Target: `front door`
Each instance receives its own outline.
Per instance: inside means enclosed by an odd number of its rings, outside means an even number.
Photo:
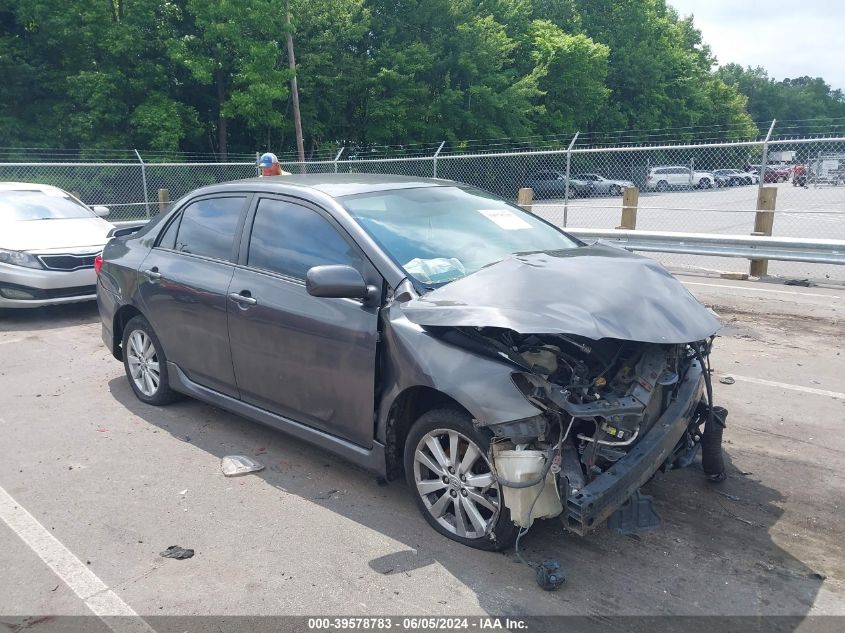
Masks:
[[[238,396],[228,339],[227,312],[227,292],[232,278],[239,239],[248,196],[244,194],[209,197],[191,201],[172,220],[141,265],[139,293],[149,319],[161,342],[168,360],[176,364],[193,381],[234,397]]]
[[[348,264],[361,271],[367,283],[382,287],[383,281],[373,266],[339,225],[320,209],[279,197],[263,197],[257,199],[248,218],[239,260],[229,287],[229,335],[237,384],[244,401],[364,446],[372,445],[374,429],[374,391],[378,305],[369,306],[358,300],[317,298],[308,294],[305,285],[306,272],[313,266],[328,264]]]

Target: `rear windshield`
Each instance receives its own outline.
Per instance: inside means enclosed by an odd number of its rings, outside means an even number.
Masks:
[[[0,191],[0,222],[85,218],[97,217],[94,213],[74,198],[62,192],[46,192],[37,190],[19,191]]]
[[[392,190],[342,197],[341,201],[359,224],[407,274],[426,286],[435,287],[465,276],[515,253],[562,250],[578,247],[577,243],[559,230],[534,216],[486,192],[452,186]]]

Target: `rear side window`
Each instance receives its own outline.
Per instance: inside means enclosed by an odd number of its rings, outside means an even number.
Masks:
[[[182,252],[218,259],[230,259],[240,213],[246,199],[245,197],[221,197],[200,200],[192,203],[185,207],[179,220],[169,226],[160,242],[160,246]],[[171,242],[175,231],[175,242]]]
[[[250,238],[247,266],[275,272],[298,279],[305,279],[307,272],[312,266],[334,264],[350,265],[361,271],[362,261],[357,251],[326,218],[314,210],[281,200],[263,199],[258,203]]]

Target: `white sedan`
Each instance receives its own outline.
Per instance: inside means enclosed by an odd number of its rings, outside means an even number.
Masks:
[[[24,308],[92,300],[96,299],[96,276],[94,268],[95,257],[100,254],[114,226],[103,219],[110,211],[105,207],[89,207],[61,189],[41,184],[2,182],[0,186],[0,308]]]

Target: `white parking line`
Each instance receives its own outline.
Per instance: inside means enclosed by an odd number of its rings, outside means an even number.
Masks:
[[[64,581],[95,615],[99,616],[109,628],[118,633],[155,633],[153,629],[127,604],[69,550],[48,531],[24,508],[11,497],[6,490],[0,487],[0,518]]]
[[[790,390],[809,394],[825,396],[845,400],[845,393],[837,392],[780,382],[751,377],[729,374],[733,378],[738,381]]]
[[[845,299],[843,296],[815,293],[810,293],[760,288],[749,286],[741,286],[722,284],[710,284],[706,283],[682,281],[683,285],[699,286],[734,289],[746,291],[761,292],[793,295],[813,297],[821,297],[831,299]]]

